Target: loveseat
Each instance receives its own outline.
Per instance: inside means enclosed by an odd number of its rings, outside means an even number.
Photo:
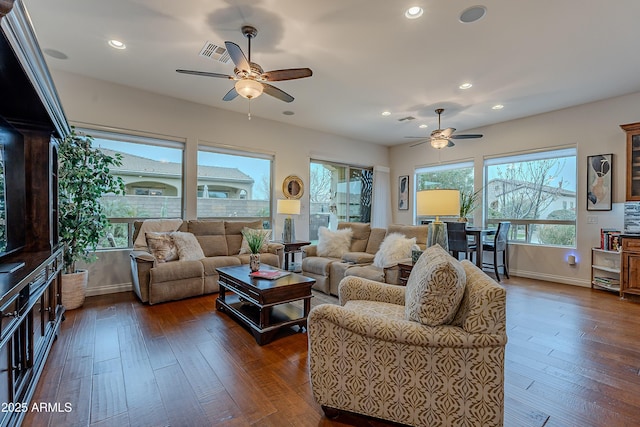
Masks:
[[[338,230],[352,229],[353,233],[349,250],[341,256],[318,256],[318,245],[308,245],[303,247],[302,274],[315,279],[314,289],[333,295],[338,295],[338,285],[343,278],[348,275],[354,275],[393,284],[400,284],[400,276],[397,262],[410,262],[410,254],[405,258],[388,265],[377,267],[373,265],[374,259],[386,237],[394,232],[409,238],[415,238],[415,244],[422,249],[426,248],[427,230],[427,225],[390,225],[387,229],[381,228],[372,228],[369,223],[341,222],[337,225]]]
[[[249,264],[249,254],[240,254],[243,239],[242,232],[243,228],[262,229],[262,220],[250,221],[197,220],[184,221],[180,220],[147,220],[134,223],[134,250],[130,253],[133,289],[140,300],[152,304],[217,292],[219,288],[216,267]],[[158,256],[154,256],[145,245],[145,236],[149,233],[170,233],[175,231],[193,233],[205,257],[197,260],[177,260],[165,262]],[[284,245],[276,243],[269,243],[261,255],[261,263],[280,267],[284,258]]]
[[[346,277],[339,285],[340,306],[325,304],[313,308],[308,317],[308,334],[310,377],[313,396],[328,416],[335,416],[342,410],[415,426],[502,426],[504,402],[504,358],[506,341],[506,292],[503,288],[468,260],[457,261],[439,246],[428,248],[415,265],[406,287],[381,283],[353,276]]]

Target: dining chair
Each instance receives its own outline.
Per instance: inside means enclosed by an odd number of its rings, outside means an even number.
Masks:
[[[502,252],[502,262],[501,266],[503,267],[504,275],[508,278],[510,278],[508,270],[508,234],[511,223],[507,221],[499,223],[493,240],[485,241],[482,244],[483,253],[485,251],[493,252],[493,263],[485,262],[482,263],[483,267],[493,267],[497,281],[501,281],[498,269],[499,266],[498,261],[498,254]]]
[[[473,254],[475,252],[477,258],[477,245],[473,242],[469,242],[466,232],[466,222],[447,222],[447,233],[449,250],[456,259],[459,259],[459,254],[463,252],[465,260],[466,259],[472,260]]]

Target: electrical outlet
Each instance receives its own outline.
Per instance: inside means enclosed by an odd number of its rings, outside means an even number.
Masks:
[[[598,216],[587,216],[587,223],[590,224],[598,224]]]

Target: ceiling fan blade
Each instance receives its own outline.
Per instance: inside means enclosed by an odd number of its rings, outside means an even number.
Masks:
[[[481,138],[484,136],[481,134],[463,134],[459,135],[454,135],[449,138],[456,139],[466,139]]]
[[[453,147],[455,145],[449,138],[449,142],[446,147]]]
[[[423,144],[430,141],[428,140],[430,139],[425,139],[425,140],[418,142],[414,144],[410,145],[410,147],[415,147]]]
[[[200,71],[188,70],[178,69],[175,71],[179,73],[188,74],[202,76],[213,77],[229,79],[235,79],[232,76],[218,73]]]
[[[276,87],[266,83],[262,83],[264,88],[264,93],[268,94],[269,95],[288,103],[293,101],[294,99],[292,96],[287,93]]]
[[[234,43],[229,41],[225,41],[225,46],[229,54],[237,69],[242,70],[240,71],[250,72],[251,68],[248,61],[246,57],[239,46]]]
[[[230,101],[234,99],[239,95],[234,86],[223,98],[223,101]]]
[[[453,133],[457,129],[453,128],[447,128],[441,131],[440,135],[443,138],[449,138]]]
[[[312,70],[308,68],[294,68],[290,69],[274,70],[263,73],[262,77],[263,77],[268,81],[277,81],[290,80],[304,78],[312,76]]]

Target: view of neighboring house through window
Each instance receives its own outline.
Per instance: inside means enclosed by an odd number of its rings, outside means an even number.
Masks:
[[[310,161],[310,181],[309,186],[310,208],[310,227],[309,232],[310,240],[315,241],[318,237],[317,229],[321,226],[336,230],[338,222],[370,222],[371,216],[371,206],[373,173],[372,168],[366,168],[319,161]]]
[[[511,221],[510,240],[534,244],[566,246],[575,246],[576,238],[576,148],[570,148],[502,157],[498,157],[485,160],[485,188],[486,202],[485,206],[488,225],[496,225],[500,221]]]
[[[112,223],[107,235],[100,244],[101,248],[121,248],[129,246],[133,219],[154,218],[182,218],[183,149],[184,144],[180,142],[91,130],[84,131],[95,138],[93,146],[112,156],[116,153],[120,153],[122,157],[122,165],[111,168],[111,173],[123,179],[125,186],[125,196],[106,195],[101,198],[101,202],[105,209],[105,213]]]
[[[419,168],[415,170],[416,182],[416,191],[434,189],[457,189],[468,194],[474,194],[474,171],[473,162],[461,162],[463,163],[448,164]],[[432,220],[435,218],[418,217],[417,222],[424,220]]]
[[[197,191],[197,218],[226,218],[230,217],[245,218],[262,218],[266,228],[270,228],[271,210],[272,165],[274,156],[255,153],[250,153],[200,145],[198,152]]]

